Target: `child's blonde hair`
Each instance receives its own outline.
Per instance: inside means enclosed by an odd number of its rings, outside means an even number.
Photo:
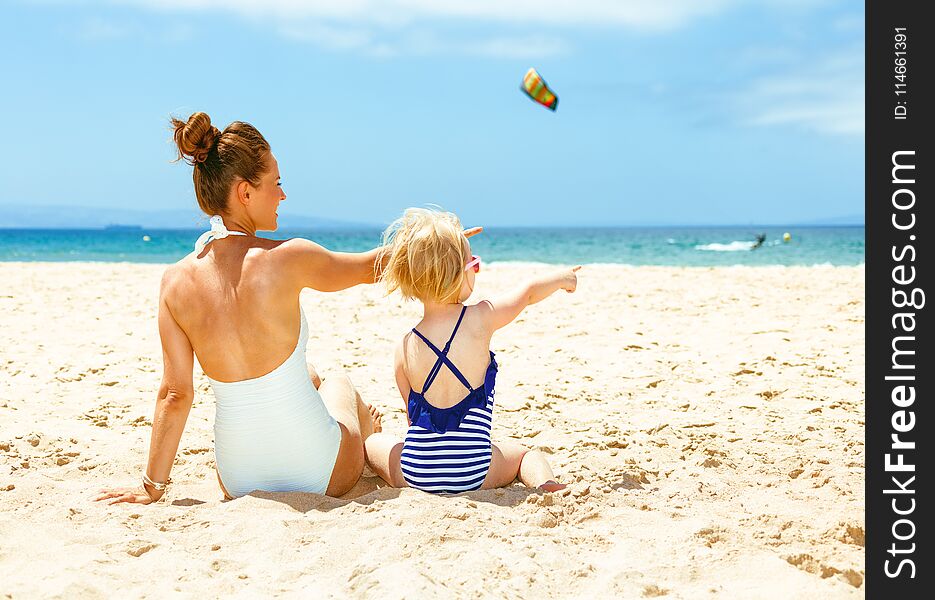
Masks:
[[[377,261],[379,265],[389,254],[388,262],[378,278],[387,286],[388,294],[398,289],[405,298],[436,302],[457,302],[465,277],[464,266],[467,261],[466,245],[461,223],[457,216],[436,207],[426,208],[409,208],[384,231],[383,238],[383,248]]]

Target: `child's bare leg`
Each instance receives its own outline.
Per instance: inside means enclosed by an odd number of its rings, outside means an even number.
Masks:
[[[536,450],[531,450],[519,444],[512,442],[499,442],[492,445],[492,458],[490,468],[481,489],[489,489],[507,486],[518,477],[526,487],[540,488],[546,491],[556,491],[567,487],[555,481],[553,473],[543,453]]]
[[[492,489],[506,486],[512,483],[518,475],[523,458],[529,449],[519,444],[512,442],[497,442],[492,445],[492,457],[488,472],[481,489]]]
[[[529,450],[523,457],[519,470],[519,477],[522,482],[529,487],[536,487],[550,492],[564,489],[566,485],[558,483],[555,479],[553,472],[544,454],[538,450]]]
[[[408,487],[401,470],[400,460],[403,444],[398,438],[387,433],[374,433],[365,440],[365,448],[366,459],[372,470],[391,486],[397,488]]]

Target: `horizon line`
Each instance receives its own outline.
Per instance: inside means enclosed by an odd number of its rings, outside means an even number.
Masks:
[[[686,223],[614,224],[586,224],[564,225],[529,224],[517,225],[512,224],[483,226],[484,230],[511,229],[617,229],[640,228],[663,228],[667,227],[684,228],[697,228],[701,227],[720,228],[767,227],[771,228],[788,227],[805,227],[809,228],[830,227],[866,227],[866,223],[820,223],[809,222],[803,223]],[[124,233],[134,231],[203,231],[203,228],[185,227],[151,227],[133,224],[114,224],[100,227],[40,227],[0,226],[0,231],[106,231],[116,233]],[[262,232],[273,233],[280,231],[365,231],[386,229],[384,225],[372,224],[356,224],[345,226],[311,226],[283,227],[276,230],[257,230]]]

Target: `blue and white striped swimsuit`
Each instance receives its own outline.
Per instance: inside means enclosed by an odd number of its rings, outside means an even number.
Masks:
[[[448,352],[466,311],[464,306],[457,323],[444,349],[440,350],[418,331],[412,330],[439,357],[422,386],[422,392],[410,391],[408,402],[408,411],[411,424],[406,435],[401,455],[401,468],[404,478],[410,487],[433,493],[455,493],[479,489],[486,477],[491,461],[491,431],[495,381],[498,366],[492,351],[483,386],[474,389],[447,356]],[[457,404],[449,408],[438,408],[428,403],[424,396],[444,364],[470,392]]]

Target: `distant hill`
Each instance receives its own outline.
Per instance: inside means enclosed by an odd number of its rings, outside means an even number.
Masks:
[[[0,228],[57,229],[101,229],[111,226],[137,226],[153,229],[207,229],[208,217],[197,210],[143,210],[72,206],[35,206],[0,204]],[[379,224],[333,220],[294,214],[282,213],[279,219],[280,229],[341,229],[382,228]]]
[[[208,218],[197,209],[153,210],[120,209],[74,206],[33,206],[0,204],[0,228],[31,229],[102,229],[117,226],[136,226],[152,229],[208,229]],[[334,220],[295,214],[281,213],[279,221],[280,229],[383,229],[386,224]],[[793,223],[776,223],[772,225],[809,226],[843,226],[854,225],[863,226],[865,222],[863,213],[843,216],[801,221]],[[678,225],[660,221],[648,221],[619,224],[604,223],[604,226],[656,227],[759,226],[751,223],[725,224],[700,223]],[[771,223],[761,223],[763,227]]]

